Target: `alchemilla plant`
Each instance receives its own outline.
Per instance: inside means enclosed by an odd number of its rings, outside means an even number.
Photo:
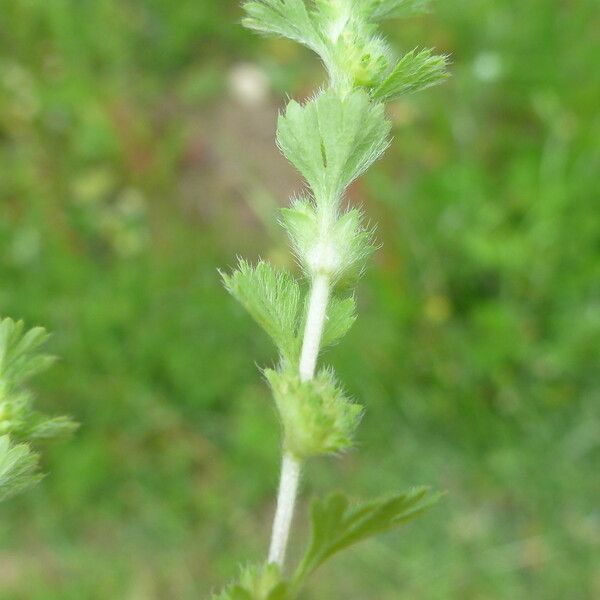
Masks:
[[[49,336],[41,326],[26,330],[22,321],[16,322],[10,318],[0,319],[0,500],[4,500],[29,488],[38,482],[43,476],[40,469],[40,456],[36,450],[45,443],[68,435],[76,428],[75,423],[67,417],[49,417],[35,410],[33,404],[35,397],[27,385],[29,379],[36,374],[48,368],[55,358],[40,351]]]
[[[244,25],[262,34],[286,37],[315,51],[328,73],[328,84],[305,103],[290,101],[278,122],[277,143],[288,160],[299,170],[307,184],[307,191],[293,200],[291,207],[281,210],[280,218],[302,270],[302,278],[280,271],[263,261],[253,266],[242,259],[234,273],[223,275],[225,286],[272,339],[280,354],[277,368],[263,370],[280,416],[283,432],[281,477],[268,560],[264,565],[244,570],[238,581],[215,598],[219,600],[290,600],[297,598],[307,578],[332,555],[364,539],[396,528],[419,516],[438,498],[425,487],[354,505],[339,493],[313,502],[311,512],[311,539],[303,559],[291,573],[283,569],[302,467],[311,457],[340,454],[350,446],[364,409],[345,394],[331,367],[317,367],[320,351],[338,342],[357,319],[353,288],[375,247],[374,236],[360,209],[347,207],[344,200],[346,188],[382,155],[390,143],[390,124],[385,115],[385,103],[444,81],[448,59],[429,50],[412,50],[398,57],[377,30],[381,20],[411,15],[426,8],[426,0],[261,0],[245,2]]]

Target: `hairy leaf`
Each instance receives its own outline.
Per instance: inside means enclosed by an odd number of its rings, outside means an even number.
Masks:
[[[38,455],[32,451],[27,444],[12,445],[8,436],[4,435],[0,437],[0,502],[23,491],[36,484],[42,477],[38,469]]]
[[[326,348],[335,344],[348,332],[356,320],[356,303],[354,297],[350,296],[342,299],[334,296],[331,299],[327,309],[327,315],[321,342],[322,347]]]
[[[314,15],[307,7],[303,0],[256,0],[245,2],[243,6],[246,16],[243,20],[243,24],[247,27],[265,35],[274,35],[284,37],[295,41],[308,47],[320,55],[326,55],[326,47]]]
[[[255,321],[262,327],[275,343],[283,359],[289,364],[295,364],[298,359],[300,347],[298,333],[303,305],[301,288],[298,283],[290,273],[277,271],[268,263],[261,261],[254,267],[245,260],[240,260],[238,269],[230,275],[221,273],[226,288],[246,309]]]
[[[389,142],[390,123],[385,118],[383,105],[371,102],[367,92],[355,91],[343,98],[332,90],[322,91],[303,106],[292,100],[288,105],[286,112],[279,119],[277,137],[278,143],[285,156],[303,174],[313,191],[317,205],[320,209],[335,207],[345,188],[360,175],[383,153]]]
[[[370,20],[377,21],[391,18],[402,17],[426,11],[431,0],[363,0],[367,16]]]
[[[312,535],[308,550],[297,570],[294,580],[297,585],[334,554],[360,541],[397,528],[416,518],[438,501],[440,494],[430,494],[428,488],[421,487],[398,495],[351,506],[346,496],[340,493],[334,493],[322,500],[313,501],[311,512]]]
[[[25,332],[23,321],[15,321],[9,318],[0,320],[0,381],[6,391],[24,383],[31,376],[45,369],[53,362],[53,358],[38,351],[41,345],[45,343],[49,336],[43,328],[36,327]]]
[[[310,274],[309,260],[311,251],[318,242],[320,235],[319,223],[314,204],[310,200],[300,199],[294,201],[290,208],[282,208],[280,222],[288,234],[295,254],[300,264],[306,273]]]
[[[62,416],[52,418],[48,418],[38,413],[33,413],[34,420],[29,429],[27,437],[32,441],[52,440],[56,440],[67,437],[73,433],[78,428],[78,424],[73,421],[68,417]]]
[[[336,250],[341,258],[338,268],[333,274],[333,278],[336,283],[341,282],[345,285],[352,284],[363,274],[365,263],[375,249],[374,236],[374,231],[365,225],[363,214],[358,208],[352,208],[343,213],[332,228],[329,242]]]
[[[413,93],[433,86],[441,82],[448,77],[447,69],[448,59],[445,55],[435,55],[429,48],[419,51],[415,49],[405,54],[385,80],[373,90],[372,94],[375,99],[382,101],[391,101],[402,95]]]
[[[26,331],[23,322],[7,318],[0,321],[0,435],[9,434],[14,442],[32,442],[42,440],[50,440],[65,436],[76,428],[76,424],[67,417],[49,418],[33,409],[34,396],[27,388],[26,383],[31,376],[45,369],[53,362],[54,358],[41,352],[41,347],[49,336],[43,328],[36,327]]]

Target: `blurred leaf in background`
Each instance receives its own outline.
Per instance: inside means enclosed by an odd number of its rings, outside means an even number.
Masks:
[[[62,361],[37,381],[45,413],[67,412],[84,425],[72,441],[50,451],[43,466],[53,474],[29,494],[4,503],[0,523],[0,585],[7,600],[198,599],[235,574],[237,565],[263,555],[277,470],[277,422],[255,365],[277,361],[246,315],[221,289],[217,269],[235,265],[235,253],[262,255],[291,270],[297,267],[266,215],[300,185],[273,147],[276,109],[283,104],[282,88],[301,98],[322,78],[321,66],[306,53],[283,41],[257,40],[241,28],[238,2],[219,0],[0,0],[0,314],[14,314],[58,332],[50,345]],[[352,396],[363,398],[366,408],[359,455],[345,457],[344,486],[357,496],[424,481],[450,492],[442,507],[405,536],[369,542],[320,572],[306,598],[380,599],[493,598],[594,599],[600,596],[600,479],[600,292],[600,214],[598,210],[600,54],[595,38],[600,22],[597,0],[506,2],[459,0],[437,3],[435,14],[385,26],[399,48],[434,45],[451,56],[453,77],[444,88],[393,104],[394,142],[387,158],[350,192],[352,202],[368,204],[382,247],[357,296],[360,318],[347,341],[331,350],[331,359]],[[329,489],[333,473],[325,464],[314,467],[308,492]]]

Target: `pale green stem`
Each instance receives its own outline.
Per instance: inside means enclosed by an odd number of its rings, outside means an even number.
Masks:
[[[309,303],[299,366],[299,373],[301,381],[308,381],[314,377],[315,370],[318,357],[325,320],[330,291],[329,277],[325,274],[317,274],[314,279],[311,288]]]
[[[284,452],[283,456],[276,511],[273,524],[271,543],[269,553],[268,562],[277,564],[281,567],[283,567],[294,511],[301,469],[301,462],[288,452]]]
[[[292,523],[301,469],[301,462],[289,453],[284,451],[277,503],[273,526],[268,562],[277,564],[283,568]],[[330,291],[329,276],[320,273],[314,278],[311,288],[308,310],[299,367],[299,373],[301,381],[308,381],[314,377],[326,315]]]

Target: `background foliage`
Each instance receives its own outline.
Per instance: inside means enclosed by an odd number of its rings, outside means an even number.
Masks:
[[[5,600],[200,598],[236,574],[236,563],[264,556],[278,466],[277,421],[255,364],[274,362],[268,342],[221,287],[217,267],[232,267],[238,252],[295,268],[271,214],[299,184],[272,144],[276,117],[287,90],[300,99],[322,79],[321,67],[306,52],[282,41],[260,40],[236,25],[242,14],[236,2],[217,0],[52,0],[0,0],[0,312],[55,331],[50,350],[63,360],[36,382],[40,410],[69,413],[83,425],[71,441],[49,451],[44,468],[51,473],[32,493],[3,504],[0,522],[0,587]],[[349,336],[329,357],[352,394],[368,407],[356,452],[337,463],[313,466],[305,484],[305,496],[330,489],[332,480],[358,497],[426,482],[450,492],[439,507],[413,527],[359,547],[322,571],[306,598],[590,599],[600,597],[600,479],[600,393],[597,376],[600,342],[598,173],[600,169],[600,53],[594,40],[600,21],[596,0],[505,2],[460,0],[437,3],[435,14],[388,26],[396,47],[433,46],[452,55],[453,78],[442,87],[393,105],[394,144],[383,162],[351,191],[377,224],[382,247],[358,294],[360,317]]]

